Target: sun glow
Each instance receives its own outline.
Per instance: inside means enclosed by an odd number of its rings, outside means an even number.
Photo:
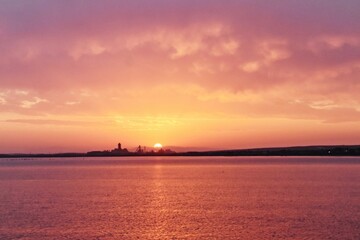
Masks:
[[[159,149],[163,148],[162,147],[162,144],[158,143],[157,142],[154,146],[154,148]]]

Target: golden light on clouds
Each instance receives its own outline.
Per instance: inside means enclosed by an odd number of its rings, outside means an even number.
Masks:
[[[162,142],[169,146],[211,148],[222,148],[325,144],[357,144],[360,128],[360,83],[360,36],[359,2],[350,0],[340,5],[333,1],[309,4],[293,1],[270,5],[266,2],[212,1],[195,4],[191,1],[167,2],[154,0],[150,2],[137,1],[133,2],[117,1],[102,3],[91,1],[68,4],[61,1],[35,2],[30,9],[23,0],[16,3],[0,3],[0,122],[0,152],[45,151],[84,151],[112,146],[119,141],[130,147],[141,145],[152,146],[154,142]],[[145,5],[140,10],[135,4]],[[19,16],[20,9],[26,13]]]

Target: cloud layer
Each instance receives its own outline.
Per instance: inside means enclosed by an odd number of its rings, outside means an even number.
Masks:
[[[80,130],[79,123],[91,122],[85,125],[96,136],[107,136],[110,142],[117,138],[117,134],[124,134],[131,145],[137,141],[171,141],[171,145],[186,143],[190,135],[185,135],[178,141],[175,135],[179,124],[188,130],[204,124],[215,132],[243,128],[240,120],[251,123],[251,128],[263,128],[257,124],[266,125],[266,119],[287,119],[282,131],[294,131],[293,122],[297,127],[304,126],[307,131],[323,133],[331,124],[331,136],[343,133],[343,143],[356,143],[356,136],[347,133],[350,123],[353,130],[360,131],[360,30],[360,1],[284,1],[275,3],[267,1],[146,1],[71,1],[33,1],[1,1],[0,9],[0,121],[6,122],[6,134],[20,135],[18,128],[28,128],[31,134],[40,134],[39,147],[43,142],[47,133],[39,133],[34,123],[64,127],[64,131],[56,144],[60,144],[72,131],[71,126]],[[270,145],[277,141],[280,145],[313,143],[310,136],[300,136],[298,141],[289,139],[284,136],[271,140],[270,135],[259,130],[245,135],[261,138],[270,138],[267,142],[249,140],[249,144],[236,133],[222,135],[224,143],[234,141],[234,146],[256,146],[261,144]],[[216,147],[215,138],[209,143],[199,138],[190,143],[201,146],[212,144]],[[139,125],[133,124],[137,118],[146,119]],[[319,143],[331,138],[325,133]],[[109,127],[108,133],[100,128],[105,125]],[[124,119],[119,128],[118,116]],[[160,127],[150,127],[159,126],[153,119],[160,119]],[[311,125],[300,121],[313,121]],[[202,135],[211,134],[204,129]],[[119,129],[111,135],[112,128]],[[67,145],[58,149],[69,149]]]

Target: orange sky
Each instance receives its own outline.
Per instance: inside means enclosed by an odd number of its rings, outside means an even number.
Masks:
[[[333,0],[305,1],[216,1],[94,1],[19,1],[1,1],[0,9],[0,152],[51,152],[84,151],[114,148],[118,141],[130,149],[140,144],[150,146],[158,142],[164,145],[189,148],[212,149],[323,144],[360,144],[360,2],[353,0],[342,2]]]

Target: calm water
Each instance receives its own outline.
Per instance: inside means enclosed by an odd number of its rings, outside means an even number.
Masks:
[[[155,158],[103,158],[81,159],[0,159],[0,239],[360,239],[360,158],[291,158],[283,157],[261,158],[235,157],[230,158],[212,157],[201,158],[181,157]]]

